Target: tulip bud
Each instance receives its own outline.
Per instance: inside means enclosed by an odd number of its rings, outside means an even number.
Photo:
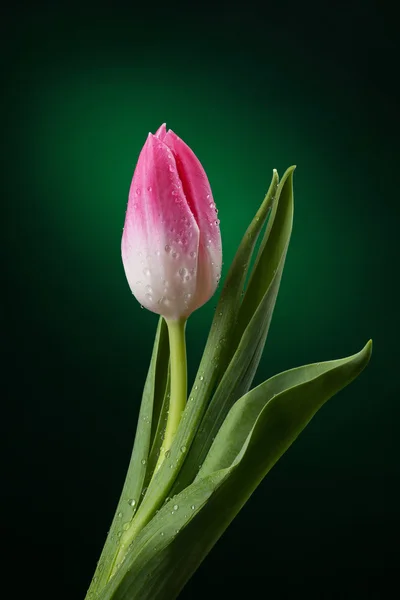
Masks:
[[[191,149],[174,133],[163,124],[154,135],[150,133],[140,154],[131,185],[122,240],[122,258],[127,279],[133,294],[143,306],[169,320],[185,319],[195,310],[208,301],[215,291],[220,277],[222,261],[222,252],[219,222],[210,186],[204,169]]]

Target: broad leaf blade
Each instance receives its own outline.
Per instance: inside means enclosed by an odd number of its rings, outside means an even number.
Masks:
[[[223,427],[198,480],[166,504],[137,537],[120,569],[99,596],[99,600],[173,600],[267,473],[298,436],[324,402],[358,376],[368,363],[371,352],[370,341],[359,353],[341,360],[304,367],[284,373],[259,386],[233,407]],[[228,443],[233,439],[233,446]]]
[[[100,591],[108,581],[119,544],[121,532],[125,524],[130,522],[134,515],[140,502],[144,480],[146,475],[147,461],[152,438],[152,423],[156,415],[160,413],[160,408],[163,402],[167,378],[169,358],[169,348],[167,327],[164,320],[160,318],[158,325],[149,369],[144,388],[136,432],[135,441],[126,478],[121,495],[108,535],[93,578],[88,591],[88,597]]]

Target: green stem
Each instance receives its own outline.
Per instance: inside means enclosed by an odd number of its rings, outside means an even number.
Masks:
[[[165,458],[171,446],[177,430],[181,417],[182,413],[185,408],[187,397],[187,364],[185,335],[186,319],[182,319],[175,321],[166,321],[168,326],[170,350],[170,379],[171,383],[169,411],[167,423],[165,431],[163,444],[150,482],[149,487],[155,475]],[[120,545],[114,561],[110,577],[113,576],[126,555],[128,547],[139,532],[146,524],[152,516],[148,511],[141,512],[141,506],[139,506],[139,510],[133,519],[128,530],[123,533]]]
[[[165,457],[165,453],[170,449],[181,418],[182,413],[186,405],[187,395],[187,369],[186,346],[185,335],[186,319],[175,321],[166,321],[168,327],[170,350],[170,363],[171,375],[170,379],[171,383],[169,411],[167,423],[165,431],[163,444],[160,450],[160,454],[155,468],[154,473],[159,469]]]

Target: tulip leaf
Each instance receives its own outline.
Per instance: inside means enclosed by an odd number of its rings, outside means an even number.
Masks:
[[[368,363],[371,352],[371,341],[359,353],[344,359],[308,365],[282,373],[265,382],[242,397],[231,409],[213,444],[196,481],[166,503],[134,540],[121,566],[100,594],[97,600],[173,600],[254,491],[265,475],[295,440],[314,415],[327,400],[357,377]]]
[[[275,305],[292,228],[293,214],[293,167],[286,171],[278,187],[272,214],[265,233],[239,315],[239,320],[235,327],[236,350],[208,406],[187,458],[173,487],[173,492],[176,493],[192,482],[204,460],[211,445],[223,421],[234,402],[249,390],[261,357]]]
[[[143,486],[147,488],[152,476],[158,460],[161,448],[163,444],[164,436],[169,412],[170,394],[170,368],[168,371],[168,376],[165,388],[164,397],[160,412],[154,437],[149,455],[146,475]]]
[[[147,461],[152,440],[157,432],[152,422],[159,420],[166,391],[169,359],[169,353],[168,332],[164,319],[160,318],[158,325],[149,369],[144,388],[136,432],[135,441],[125,481],[119,502],[101,555],[92,581],[87,594],[97,593],[101,590],[109,579],[119,544],[121,530],[133,517],[141,500],[143,484],[146,476]]]

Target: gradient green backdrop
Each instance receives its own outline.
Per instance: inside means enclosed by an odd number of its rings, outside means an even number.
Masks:
[[[2,426],[8,445],[5,463],[6,495],[11,507],[2,521],[14,566],[17,557],[34,576],[28,587],[42,589],[41,597],[83,599],[115,508],[130,455],[143,385],[158,318],[138,306],[127,285],[120,257],[120,243],[129,185],[144,138],[164,121],[194,149],[208,173],[221,219],[225,275],[240,239],[268,187],[272,171],[296,164],[294,229],[278,301],[256,383],[293,366],[351,355],[373,337],[374,349],[370,366],[355,383],[327,404],[259,488],[180,596],[184,599],[231,597],[290,597],[303,587],[312,598],[325,598],[338,581],[345,599],[349,580],[360,586],[370,577],[389,576],[394,566],[395,529],[398,524],[398,454],[393,445],[399,415],[396,373],[398,195],[397,191],[398,125],[393,71],[395,66],[393,17],[375,2],[352,2],[323,8],[305,4],[149,4],[15,4],[3,19],[3,65],[2,126],[7,138],[3,150],[3,318],[6,407],[11,409]],[[193,378],[217,299],[213,299],[190,319],[188,327],[189,369]]]

